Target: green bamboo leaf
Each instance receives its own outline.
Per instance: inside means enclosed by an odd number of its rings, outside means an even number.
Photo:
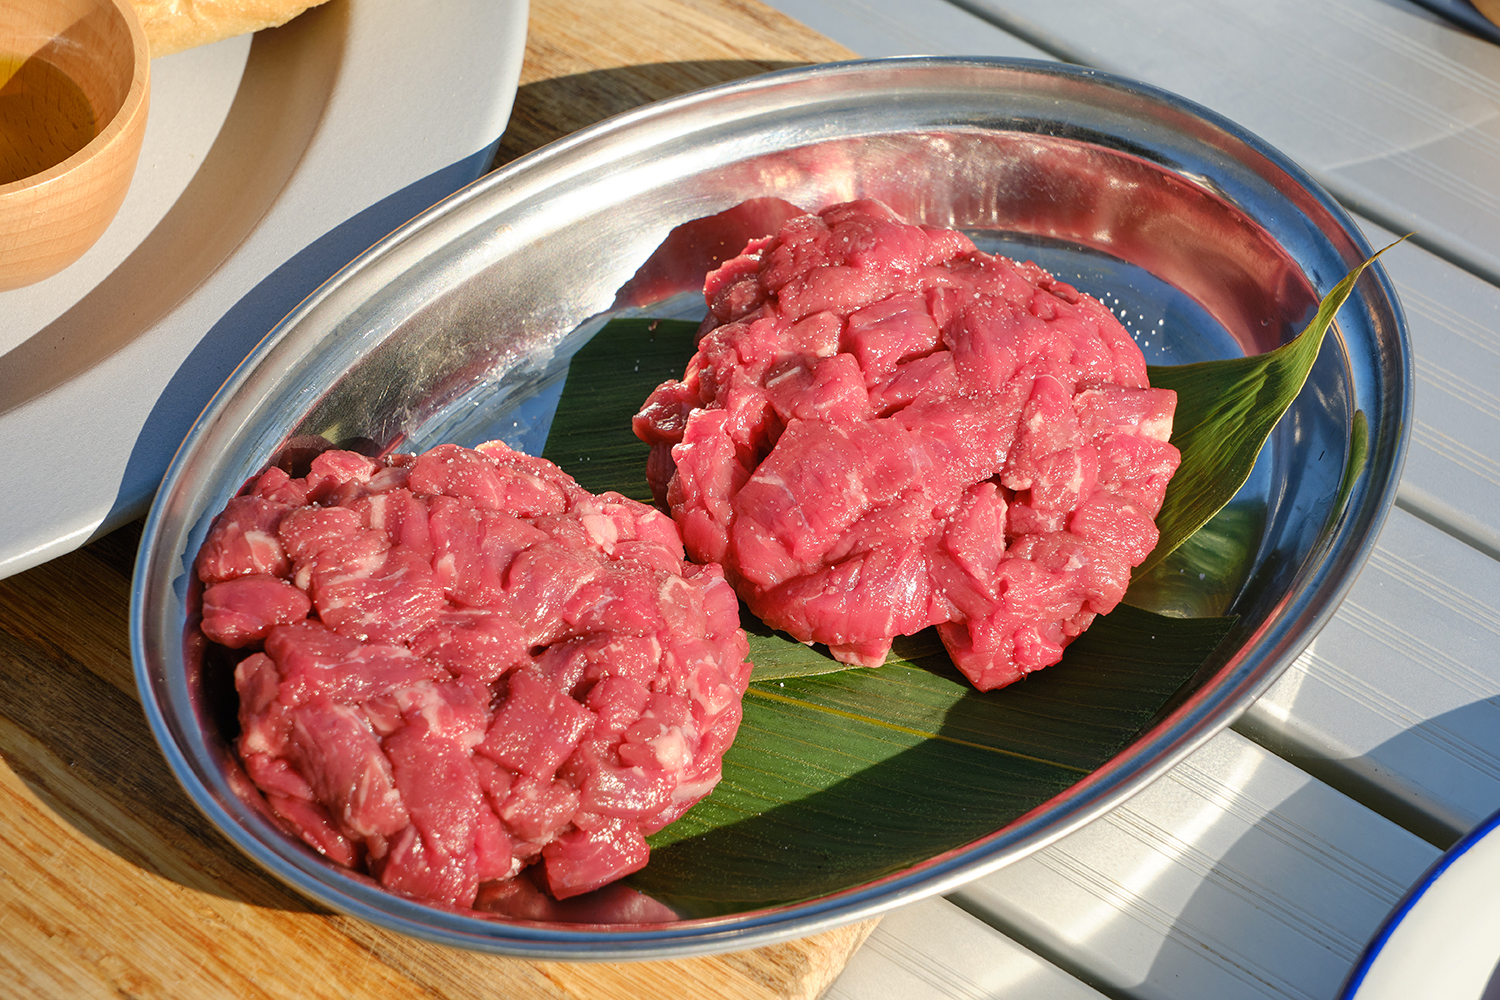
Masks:
[[[1303,387],[1321,348],[1323,337],[1365,269],[1386,251],[1386,246],[1349,272],[1323,299],[1312,321],[1295,339],[1265,354],[1184,365],[1148,367],[1148,380],[1153,387],[1174,389],[1178,396],[1171,441],[1182,453],[1182,463],[1170,482],[1156,523],[1161,536],[1155,549],[1135,571],[1135,578],[1149,573],[1222,509],[1245,483],[1267,438]]]
[[[1350,450],[1338,495],[1335,502],[1334,510],[1342,512],[1357,479],[1363,471],[1368,460],[1369,442],[1368,419],[1363,410],[1357,410],[1354,415],[1351,430]]]
[[[900,655],[883,666],[777,681],[754,681],[746,697],[740,733],[724,760],[724,777],[712,795],[671,826],[651,836],[652,861],[631,883],[691,916],[707,916],[806,898],[866,882],[987,835],[1075,783],[1115,755],[1141,731],[1213,652],[1233,622],[1229,619],[1172,620],[1124,605],[1107,618],[1109,630],[1091,630],[1069,647],[1068,659],[1000,691],[978,693],[949,664],[932,632],[902,640]]]
[[[569,367],[563,393],[552,421],[543,455],[574,477],[585,488],[596,494],[610,489],[648,504],[653,499],[644,473],[649,449],[632,431],[632,419],[653,390],[664,381],[679,379],[695,350],[698,324],[684,321],[629,318],[613,320],[575,354]]]
[[[752,681],[770,681],[812,676],[851,669],[850,665],[834,660],[826,649],[797,642],[784,633],[767,626],[751,613],[745,605],[740,605],[740,619],[750,643],[749,658],[754,665]]]

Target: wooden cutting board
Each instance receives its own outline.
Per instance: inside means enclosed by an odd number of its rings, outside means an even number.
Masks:
[[[542,963],[474,954],[407,938],[319,909],[262,873],[209,825],[177,785],[150,734],[133,685],[127,631],[130,574],[140,528],[136,525],[0,584],[0,994],[6,997],[267,998],[488,998],[569,1000],[710,997],[756,1000],[817,997],[873,928],[873,921],[783,945],[715,957],[651,963]],[[513,119],[498,160],[504,162],[584,125],[649,101],[783,66],[848,58],[849,52],[751,0],[532,0],[528,47]]]

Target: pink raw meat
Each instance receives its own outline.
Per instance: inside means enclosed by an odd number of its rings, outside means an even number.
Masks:
[[[1158,541],[1154,520],[1180,455],[1168,442],[1176,394],[1148,387],[1143,354],[1107,308],[1033,265],[983,253],[959,232],[907,224],[879,202],[866,200],[794,218],[709,275],[704,289],[710,311],[683,380],[660,385],[635,419],[635,432],[652,448],[647,471],[659,501],[670,505],[692,559],[720,563],[739,595],[760,618],[801,641],[826,643],[839,661],[868,665],[883,663],[893,638],[935,626],[958,667],[982,690],[997,688],[1060,659],[1063,647],[1120,600],[1130,575]]]
[[[325,451],[300,479],[273,468],[231,504],[210,529],[196,566],[205,586],[201,630],[211,641],[249,652],[236,669],[241,728],[238,748],[247,773],[290,828],[315,848],[407,895],[463,906],[473,905],[481,884],[512,878],[536,861],[558,899],[595,889],[646,864],[648,835],[675,819],[715,787],[751,670],[735,597],[718,567],[685,563],[678,531],[663,513],[615,494],[591,495],[553,465],[494,443],[472,450],[449,446],[377,462],[349,452]]]

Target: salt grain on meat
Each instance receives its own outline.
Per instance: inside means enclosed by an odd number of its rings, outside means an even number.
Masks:
[[[591,495],[553,465],[495,443],[471,450],[451,446],[377,462],[349,452],[325,451],[299,479],[273,468],[230,504],[212,527],[195,565],[203,586],[201,631],[211,640],[248,653],[234,672],[240,699],[239,751],[246,771],[290,829],[333,860],[368,871],[389,888],[420,898],[468,907],[482,884],[513,878],[535,862],[558,899],[586,892],[642,867],[649,856],[645,836],[673,821],[713,788],[737,728],[750,669],[736,598],[717,567],[685,563],[678,531],[665,514],[616,494]]]
[[[670,506],[691,558],[719,563],[752,612],[801,641],[824,643],[844,663],[883,663],[893,638],[934,625],[956,664],[980,689],[998,688],[1061,658],[1063,647],[1121,599],[1131,573],[1157,543],[1154,518],[1180,455],[1168,442],[1176,394],[1148,386],[1143,354],[1107,308],[1036,266],[980,252],[959,232],[907,224],[880,203],[865,200],[793,218],[708,276],[705,291],[710,311],[683,379],[660,385],[635,419],[635,431],[652,449],[647,470],[658,499]]]

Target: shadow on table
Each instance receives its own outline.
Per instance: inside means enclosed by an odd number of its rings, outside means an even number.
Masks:
[[[5,726],[4,761],[54,815],[100,846],[138,868],[192,889],[279,910],[313,912],[318,909],[278,884],[222,836],[189,799],[166,764],[131,688],[130,660],[121,640],[124,622],[98,611],[122,607],[137,530],[127,529],[0,584],[0,725]],[[50,603],[83,608],[80,590],[99,586],[121,593],[89,604],[94,620],[70,622],[76,631],[63,649],[32,640],[27,625]],[[51,864],[60,877],[69,877],[61,855]],[[72,648],[88,649],[87,665],[69,653]],[[54,821],[41,815],[34,827],[43,832]],[[51,609],[48,616],[66,618],[69,612]],[[42,845],[63,853],[65,842]]]
[[[1210,873],[1174,919],[1171,935],[1187,947],[1159,954],[1145,981],[1162,984],[1184,977],[1183,966],[1215,952],[1239,978],[1247,975],[1244,966],[1228,958],[1277,924],[1283,937],[1274,952],[1259,951],[1264,968],[1288,971],[1288,982],[1313,996],[1336,996],[1381,925],[1442,851],[1500,806],[1500,698],[1489,697],[1419,722],[1360,758],[1315,763],[1291,754],[1288,759],[1355,800],[1338,819],[1332,844],[1313,832],[1330,828],[1326,794],[1307,786],[1275,806],[1275,812],[1213,860]],[[1428,779],[1404,795],[1391,790],[1381,762],[1419,763]],[[1340,854],[1340,844],[1361,844],[1358,860]],[[1305,886],[1315,879],[1328,889],[1310,899]],[[1266,872],[1278,872],[1277,881],[1259,884]],[[1305,867],[1308,883],[1298,876]]]
[[[1345,782],[1339,790],[1363,800],[1331,802],[1326,788],[1306,783],[1286,796],[1287,772],[1279,760],[1256,762],[1244,754],[1226,778],[1191,769],[1192,758],[1140,794],[1156,798],[1147,811],[1127,805],[955,898],[960,905],[1107,994],[1134,997],[1335,997],[1382,923],[1453,838],[1435,845],[1388,820],[1391,794],[1360,795],[1362,780]],[[1500,806],[1500,698],[1478,701],[1417,724],[1364,757],[1337,762],[1347,774],[1370,769],[1371,758],[1406,761],[1431,757],[1447,747],[1450,773],[1434,774],[1435,797],[1448,797],[1473,826]],[[1048,905],[1039,886],[1052,886],[1068,900],[1066,915],[1028,921],[1024,907]],[[1079,963],[1080,938],[1114,965],[1102,972]],[[1450,772],[1455,755],[1474,764],[1466,783]],[[1220,780],[1244,790],[1226,801]]]

